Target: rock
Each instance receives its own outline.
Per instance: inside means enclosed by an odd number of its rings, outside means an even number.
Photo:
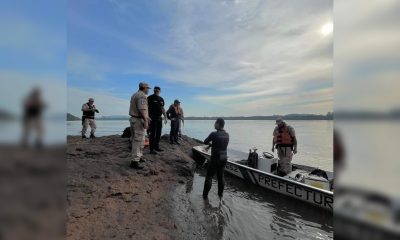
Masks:
[[[174,216],[168,211],[175,202],[170,196],[179,184],[184,184],[192,179],[195,163],[190,157],[192,147],[199,144],[189,137],[184,136],[179,147],[169,145],[168,135],[163,135],[160,145],[165,151],[157,155],[149,155],[146,148],[144,152],[147,161],[143,170],[129,169],[129,139],[121,139],[121,136],[115,135],[113,136],[99,137],[94,141],[82,141],[81,136],[67,136],[67,203],[68,239],[90,239],[101,239],[114,237],[118,239],[166,239],[176,239],[175,235],[179,233],[173,221]],[[159,233],[167,233],[166,237],[159,235]],[[161,224],[166,221],[170,224]],[[119,232],[115,236],[115,231]]]
[[[125,194],[122,195],[124,201],[127,202],[131,202],[132,200],[132,199],[131,195]]]
[[[120,196],[123,194],[120,192],[115,192],[117,193],[113,193],[109,196],[115,197],[116,196]]]
[[[149,170],[149,173],[152,175],[158,175],[159,173],[160,172],[156,169],[153,168]]]
[[[120,136],[123,138],[130,138],[131,136],[131,134],[130,127],[126,127],[123,131],[122,135]]]

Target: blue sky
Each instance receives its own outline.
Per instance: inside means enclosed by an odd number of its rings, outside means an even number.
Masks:
[[[294,113],[325,113],[332,110],[333,99],[332,68],[332,35],[321,35],[321,27],[332,20],[332,1],[214,1],[196,1],[186,0],[164,1],[131,1],[125,0],[91,1],[70,0],[68,4],[67,21],[68,45],[68,111],[78,115],[81,104],[90,96],[95,97],[98,109],[103,109],[102,115],[127,115],[130,96],[135,92],[140,81],[145,81],[162,88],[162,95],[169,105],[176,97],[181,100],[187,116],[205,116],[264,115]]]
[[[232,1],[177,1],[80,1],[74,0],[64,1],[42,0],[33,1],[9,0],[0,2],[0,76],[1,80],[0,108],[18,114],[21,109],[21,100],[34,85],[42,87],[51,112],[60,113],[70,112],[80,116],[80,106],[90,96],[94,96],[103,115],[127,114],[130,95],[135,92],[138,81],[147,81],[153,85],[161,85],[162,93],[169,104],[175,98],[181,99],[187,115],[198,116],[221,115],[261,115],[295,113],[325,113],[332,110],[333,101],[332,64],[333,34],[322,34],[324,26],[333,19],[332,1],[285,1],[250,0]],[[400,37],[397,24],[399,4],[398,0],[376,1],[365,5],[363,0],[339,1],[335,12],[335,109],[389,110],[398,106],[399,70],[397,49]],[[353,9],[360,9],[356,15]]]
[[[21,101],[34,86],[40,86],[43,90],[45,99],[48,103],[48,112],[58,114],[65,113],[66,109],[66,28],[66,6],[64,1],[41,0],[35,1],[24,1],[17,0],[13,1],[0,1],[0,27],[1,31],[0,44],[0,76],[1,80],[0,109],[5,109],[10,112],[16,114],[21,114]]]

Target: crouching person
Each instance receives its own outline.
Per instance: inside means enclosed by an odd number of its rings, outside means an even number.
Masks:
[[[212,132],[204,141],[206,145],[211,143],[211,159],[208,164],[207,173],[204,185],[203,196],[204,200],[208,198],[208,194],[211,188],[212,184],[212,179],[215,174],[217,174],[218,186],[218,195],[221,199],[223,195],[225,181],[224,178],[224,172],[225,166],[227,162],[227,148],[229,141],[229,135],[224,129],[225,122],[222,118],[218,118],[214,125],[216,131]]]

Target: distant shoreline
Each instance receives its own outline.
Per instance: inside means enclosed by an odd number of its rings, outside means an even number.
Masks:
[[[286,119],[284,120],[295,121],[333,121],[333,119]],[[276,119],[236,119],[224,118],[225,120],[240,121],[244,121],[242,120],[248,121],[255,120],[259,121],[261,120],[265,120],[272,121]],[[127,121],[130,119],[106,119],[105,119],[100,118],[95,120],[99,121]],[[187,118],[184,120],[202,120],[213,121],[217,118],[211,118],[203,119],[205,118],[200,119],[196,118]],[[80,120],[67,120],[67,122],[82,121]]]
[[[225,117],[221,116],[226,120],[275,120],[279,117],[281,117],[286,120],[333,120],[334,115],[332,114],[334,113],[329,113],[325,115],[309,114],[289,114],[285,115],[259,116],[235,116]],[[118,116],[105,116],[97,118],[95,119],[98,120],[103,120],[107,121],[112,120],[129,120],[129,116],[122,116],[116,115]],[[209,117],[195,117],[191,116],[189,117],[185,117],[185,120],[214,120],[219,117],[215,116]],[[80,121],[81,119],[73,115],[68,113],[67,116],[67,121]]]
[[[275,120],[279,117],[282,117],[283,119],[291,121],[300,120],[304,121],[305,120],[355,120],[363,121],[388,120],[400,120],[400,110],[394,110],[389,112],[348,112],[342,111],[334,113],[330,112],[325,115],[319,114],[291,114],[283,115],[261,116],[239,116],[221,117],[227,120]],[[102,120],[106,121],[111,120],[129,120],[129,116],[119,115],[113,116],[105,116],[97,118],[97,120]],[[215,120],[218,116],[206,117],[192,117],[185,117],[185,120]],[[67,116],[67,121],[80,121],[80,118],[68,113]]]

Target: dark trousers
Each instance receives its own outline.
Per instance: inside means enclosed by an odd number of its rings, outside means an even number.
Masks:
[[[226,160],[211,160],[209,163],[205,180],[203,192],[203,196],[208,196],[208,194],[211,188],[212,184],[212,180],[215,173],[217,174],[218,186],[218,196],[222,197],[224,189],[225,182],[224,177],[224,172],[225,166],[227,162]]]
[[[171,120],[171,124],[170,137],[170,142],[178,142],[179,123],[179,120]]]
[[[159,148],[159,142],[161,137],[162,127],[162,120],[160,119],[155,119],[150,122],[149,129],[149,141],[150,151],[152,151]]]

